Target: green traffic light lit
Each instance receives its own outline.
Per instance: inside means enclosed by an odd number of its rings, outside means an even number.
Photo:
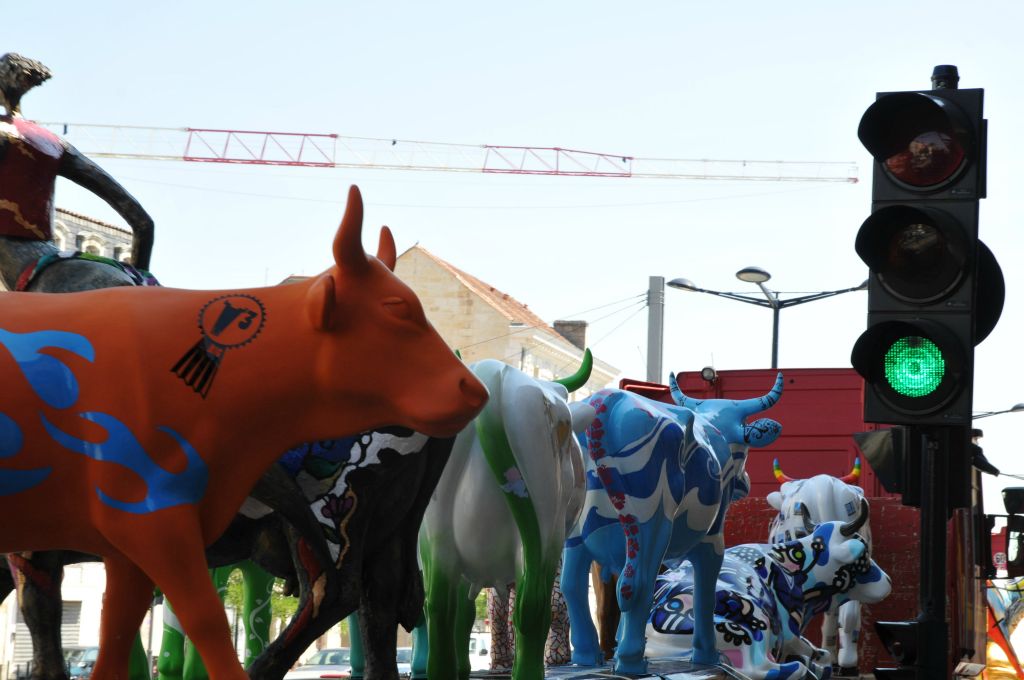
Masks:
[[[884,356],[885,373],[886,379],[893,390],[902,395],[914,398],[924,397],[933,393],[941,383],[945,372],[945,361],[940,350],[931,340],[918,336],[909,336],[898,339],[890,347]]]

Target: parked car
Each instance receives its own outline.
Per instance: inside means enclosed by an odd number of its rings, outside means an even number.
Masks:
[[[469,642],[469,648],[470,666],[472,671],[485,671],[491,669],[489,645],[491,637],[490,633],[472,633]]]
[[[89,678],[98,656],[99,646],[70,646],[63,649],[64,655],[69,677],[73,680],[85,680]]]
[[[412,667],[411,669],[412,653],[412,647],[399,647],[396,651],[396,658],[399,677],[411,677]]]
[[[296,667],[284,675],[284,680],[318,680],[322,678],[349,678],[351,670],[351,658],[349,648],[330,648],[320,650],[307,659],[304,663]]]

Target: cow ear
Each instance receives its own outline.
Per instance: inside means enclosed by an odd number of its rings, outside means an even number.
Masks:
[[[777,510],[781,510],[782,504],[782,496],[780,492],[776,491],[769,493],[766,499],[769,505],[773,508]]]
[[[575,434],[580,435],[584,433],[590,426],[596,416],[596,409],[588,403],[580,401],[569,403],[569,408],[572,419],[572,427]]]
[[[774,420],[767,418],[763,418],[757,420],[750,424],[744,426],[744,442],[753,447],[758,448],[766,446],[774,442],[781,433],[781,424]]]
[[[334,279],[328,272],[318,278],[308,290],[306,298],[307,313],[311,323],[317,331],[326,331],[333,328],[336,320],[337,310]]]

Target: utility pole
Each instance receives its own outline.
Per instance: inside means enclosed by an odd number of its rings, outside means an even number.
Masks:
[[[663,358],[665,278],[661,276],[650,276],[647,295],[648,317],[647,382],[658,383],[662,382]]]

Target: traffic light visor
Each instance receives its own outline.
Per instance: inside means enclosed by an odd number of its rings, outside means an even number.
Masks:
[[[957,289],[966,274],[969,244],[963,229],[955,219],[940,210],[917,208],[906,205],[891,205],[875,212],[863,224],[857,235],[855,246],[857,253],[877,276],[879,283],[891,294],[904,301],[922,304],[939,300]]]
[[[915,92],[911,93],[895,93],[882,96],[866,111],[861,120],[857,134],[864,145],[892,179],[910,189],[926,190],[939,189],[952,181],[967,164],[972,144],[969,126],[964,112],[954,104],[935,96]]]

